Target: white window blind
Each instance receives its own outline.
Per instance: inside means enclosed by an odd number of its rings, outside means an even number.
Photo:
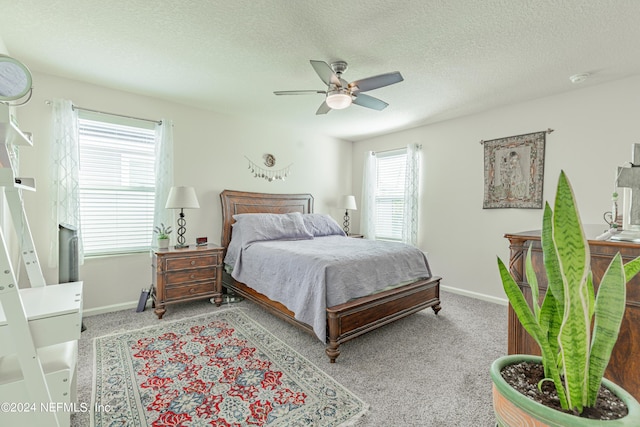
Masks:
[[[80,110],[78,118],[80,171],[79,175],[80,191],[80,206],[82,234],[85,256],[145,251],[150,248],[153,226],[155,187],[155,130],[147,124],[134,120],[125,120],[119,117],[101,114],[97,116]]]
[[[376,190],[375,201],[376,211],[375,238],[382,240],[392,240],[401,241],[405,204],[406,149],[397,150],[377,153],[376,180]]]

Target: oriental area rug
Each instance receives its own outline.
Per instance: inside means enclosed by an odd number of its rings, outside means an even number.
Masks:
[[[163,321],[152,327],[96,338],[94,342],[94,377],[92,411],[92,423],[95,427],[120,426],[185,426],[338,426],[351,424],[367,411],[368,406],[333,379],[243,313],[241,309],[231,309],[216,313],[170,322]]]

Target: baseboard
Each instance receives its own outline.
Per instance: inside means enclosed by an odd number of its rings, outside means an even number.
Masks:
[[[445,291],[453,293],[502,305],[508,305],[508,300],[506,299],[494,297],[488,295],[462,289],[441,285],[440,288]],[[137,300],[128,302],[83,310],[83,316],[88,317],[96,315],[130,309],[135,310],[138,304]]]
[[[135,300],[137,301],[133,301],[117,304],[111,305],[98,307],[89,309],[84,309],[82,313],[84,317],[88,317],[101,314],[132,309],[134,312],[137,307],[139,301]]]
[[[441,285],[440,288],[445,291],[457,294],[494,303],[506,306],[508,305],[508,300],[505,298],[499,298],[475,292],[457,288],[446,286]]]

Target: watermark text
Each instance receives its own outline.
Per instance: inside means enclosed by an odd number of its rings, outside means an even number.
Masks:
[[[0,413],[26,413],[33,412],[56,413],[61,413],[65,412],[74,413],[83,413],[88,412],[92,409],[96,412],[109,412],[111,409],[110,405],[95,404],[93,407],[89,404],[85,402],[42,402],[38,403],[30,402],[0,402]]]

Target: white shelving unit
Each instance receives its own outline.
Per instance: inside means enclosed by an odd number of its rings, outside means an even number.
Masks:
[[[35,180],[31,178],[15,178],[16,160],[14,146],[33,146],[31,136],[21,131],[9,107],[0,102],[0,185],[6,198],[19,242],[21,256],[31,287],[19,289],[3,232],[0,228],[0,344],[0,402],[32,404],[34,411],[0,412],[0,425],[59,426],[68,426],[70,422],[70,410],[45,411],[43,405],[75,402],[77,356],[77,341],[80,337],[82,310],[82,282],[52,285],[46,285],[38,259],[22,201],[22,190],[35,190]]]

